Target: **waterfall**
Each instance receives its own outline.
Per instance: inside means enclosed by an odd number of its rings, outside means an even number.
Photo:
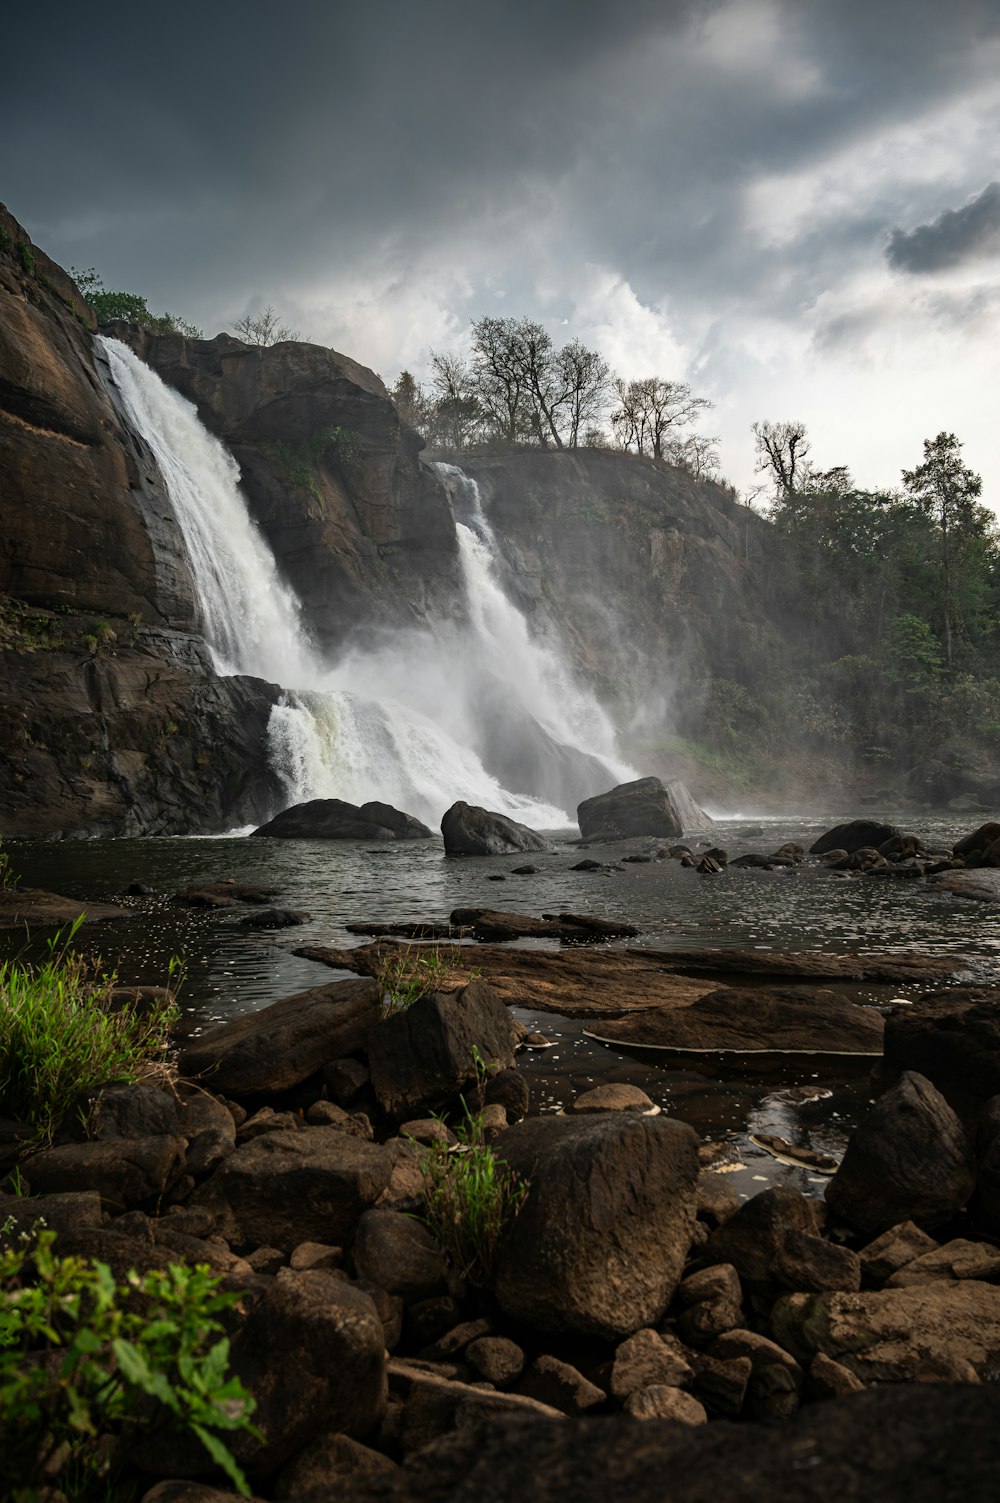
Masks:
[[[516,701],[524,727],[544,727],[548,741],[534,756],[541,763],[575,758],[602,787],[617,779],[621,765],[603,751],[614,739],[597,703],[572,684],[549,649],[533,643],[523,618],[504,596],[492,563],[496,544],[479,506],[479,539],[464,525],[458,532],[474,640],[422,632],[397,633],[381,652],[349,653],[336,665],[325,661],[307,635],[298,598],[281,577],[269,546],[249,516],[235,459],[203,426],[194,407],[120,342],[99,335],[130,423],[151,447],[162,474],[189,557],[209,647],[219,674],[245,673],[283,685],[284,693],[272,712],[268,731],[270,758],[291,803],[319,797],[338,797],[356,803],[379,798],[434,824],[458,797],[497,810],[538,829],[571,824],[559,800],[544,795],[539,775],[531,786],[513,788],[484,766],[482,687],[495,683]]]

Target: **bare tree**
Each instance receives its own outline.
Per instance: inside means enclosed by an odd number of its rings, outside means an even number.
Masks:
[[[588,349],[575,340],[559,350],[557,358],[562,383],[567,394],[565,403],[568,427],[567,439],[569,448],[575,449],[587,441],[587,435],[596,429],[605,406],[610,380],[609,366],[597,352]]]
[[[433,399],[429,439],[449,449],[463,449],[477,438],[483,419],[483,411],[474,390],[472,372],[467,363],[456,355],[431,352],[430,359],[432,373],[431,386]]]
[[[280,322],[279,318],[272,306],[268,305],[259,315],[248,313],[231,325],[242,342],[255,346],[264,347],[281,342],[299,340],[299,332]]]
[[[618,405],[610,416],[616,437],[623,448],[664,460],[668,443],[673,441],[675,430],[691,422],[704,410],[713,406],[708,399],[694,396],[687,383],[669,381],[655,376],[628,382],[618,377],[613,383]]]
[[[669,440],[665,448],[665,456],[670,463],[690,474],[697,481],[718,477],[720,470],[720,459],[717,447],[718,438],[697,434],[688,434],[682,439]]]
[[[777,422],[764,420],[753,423],[752,428],[758,458],[755,467],[757,473],[770,472],[774,483],[776,498],[780,500],[795,494],[804,484],[809,473],[808,456],[810,449],[805,423],[796,420]]]

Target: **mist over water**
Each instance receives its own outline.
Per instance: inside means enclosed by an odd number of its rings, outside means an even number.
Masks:
[[[333,663],[322,656],[309,637],[298,596],[281,577],[269,546],[248,514],[235,459],[202,425],[195,408],[121,343],[99,335],[129,419],[156,456],[188,553],[209,647],[219,674],[247,674],[280,684],[285,691],[270,717],[269,757],[291,804],[324,797],[386,801],[434,825],[457,798],[503,812],[535,829],[567,826],[576,801],[636,774],[618,758],[613,725],[591,692],[574,679],[555,643],[539,641],[503,588],[499,551],[474,482],[451,465],[438,468],[466,522],[455,522],[469,623],[387,634],[376,649],[349,651]]]

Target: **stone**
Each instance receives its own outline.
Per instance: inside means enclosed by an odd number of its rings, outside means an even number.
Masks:
[[[774,1186],[749,1199],[740,1210],[712,1233],[702,1252],[702,1260],[733,1265],[747,1291],[769,1297],[781,1290],[800,1290],[810,1288],[858,1288],[860,1284],[860,1262],[852,1250],[835,1246],[817,1235],[817,1205],[799,1192],[784,1186]]]
[[[431,1117],[411,1120],[400,1125],[399,1134],[401,1138],[410,1139],[423,1146],[436,1146],[446,1148],[458,1143],[457,1137],[440,1118]]]
[[[649,1007],[618,1020],[602,1021],[593,1035],[609,1042],[638,1044],[668,1051],[788,1052],[881,1055],[884,1021],[874,1009],[853,1003],[829,990],[810,987],[760,988],[738,987],[714,991],[693,1000],[690,1006],[671,1008]]]
[[[742,1412],[753,1370],[752,1358],[745,1356],[722,1359],[700,1352],[694,1355],[694,1376],[692,1384],[693,1391],[711,1412],[727,1418],[736,1418]]]
[[[972,1204],[972,1211],[977,1224],[994,1236],[1000,1233],[1000,1094],[988,1100],[979,1120],[976,1143],[978,1165],[976,1189]]]
[[[941,1094],[922,1075],[905,1071],[898,1084],[880,1098],[850,1136],[841,1166],[826,1188],[826,1201],[832,1216],[870,1240],[901,1221],[911,1220],[926,1231],[944,1223],[963,1207],[973,1191],[975,1180],[971,1147],[960,1122]]]
[[[970,1280],[927,1284],[853,1294],[787,1295],[779,1299],[771,1311],[770,1321],[774,1338],[804,1364],[820,1351],[846,1367],[865,1384],[928,1381],[970,1381],[992,1379],[1000,1359],[1000,1288]]]
[[[864,1277],[876,1285],[884,1284],[890,1277],[910,1262],[924,1254],[936,1250],[939,1244],[911,1221],[905,1221],[891,1227],[863,1248],[859,1255]]]
[[[422,1359],[430,1361],[448,1361],[461,1355],[469,1344],[476,1340],[493,1334],[492,1322],[484,1316],[478,1319],[464,1322],[452,1326],[421,1354]]]
[[[251,835],[285,839],[389,841],[433,838],[433,832],[413,816],[403,813],[384,803],[368,802],[359,807],[339,799],[313,799],[286,809],[265,824],[252,831]]]
[[[351,1057],[341,1058],[321,1067],[321,1077],[331,1099],[337,1104],[348,1109],[370,1082],[370,1073],[365,1062]]]
[[[657,1384],[637,1390],[628,1396],[623,1406],[624,1413],[632,1418],[640,1420],[670,1420],[688,1425],[699,1425],[707,1422],[708,1416],[704,1406],[691,1394],[680,1388]]]
[[[902,834],[896,826],[874,820],[858,819],[833,827],[815,840],[809,849],[811,855],[821,855],[835,849],[842,849],[850,855],[864,847],[877,847]]]
[[[473,1341],[465,1348],[464,1359],[475,1375],[491,1383],[499,1390],[506,1390],[513,1387],[524,1370],[525,1354],[521,1347],[506,1337],[484,1336]]]
[[[201,1080],[215,1092],[237,1097],[290,1089],[348,1053],[361,1048],[367,1031],[381,1015],[382,1001],[380,988],[371,978],[336,982],[291,996],[258,1011],[242,1016],[187,1043],[180,1052],[178,1066],[184,1077]]]
[[[540,917],[505,911],[482,908],[462,907],[452,910],[449,922],[452,933],[468,934],[483,942],[497,941],[504,942],[520,938],[557,938],[569,943],[580,944],[624,937],[636,937],[640,932],[639,927],[621,920],[568,912],[544,914]]]
[[[733,1329],[719,1337],[710,1347],[709,1356],[726,1361],[748,1357],[752,1365],[746,1393],[745,1409],[750,1418],[764,1422],[788,1419],[799,1407],[803,1386],[803,1371],[791,1355],[775,1342],[756,1332],[744,1329]]]
[[[442,819],[441,826],[446,856],[484,856],[512,854],[521,851],[547,851],[551,848],[545,839],[528,828],[499,813],[458,801],[448,809]]]
[[[288,1260],[289,1267],[295,1271],[328,1270],[341,1267],[343,1260],[343,1248],[328,1244],[309,1241],[301,1243],[293,1249]]]
[[[529,1184],[528,1193],[519,1214],[499,1241],[494,1290],[507,1316],[540,1330],[620,1338],[659,1320],[675,1291],[689,1246],[695,1217],[695,1188],[698,1170],[696,1134],[685,1123],[620,1113],[605,1113],[578,1118],[530,1119],[512,1128],[499,1139],[493,1151]]]
[[[1000,1249],[990,1244],[957,1238],[918,1256],[904,1265],[886,1280],[885,1288],[902,1288],[944,1280],[951,1281],[969,1279],[991,1282],[1000,1281]]]
[[[925,993],[910,1006],[893,1008],[885,1022],[885,1054],[881,1074],[886,1083],[894,1082],[904,1071],[915,1071],[930,1081],[964,1122],[971,1127],[987,1101],[1000,1092],[1000,990],[991,988],[953,988],[949,991]]]
[[[819,1352],[813,1358],[809,1366],[804,1387],[805,1398],[811,1402],[842,1397],[864,1390],[864,1385],[858,1377],[840,1363]]]
[[[677,1320],[677,1329],[683,1341],[696,1346],[707,1345],[725,1332],[743,1325],[742,1290],[736,1269],[728,1264],[718,1264],[689,1275],[678,1287],[676,1298],[681,1310]]]
[[[327,1125],[337,1127],[341,1130],[364,1141],[372,1141],[374,1135],[370,1120],[365,1113],[349,1113],[333,1102],[323,1099],[313,1103],[305,1112],[305,1121],[311,1125]]]
[[[605,793],[587,799],[578,805],[577,817],[583,839],[588,841],[625,839],[640,836],[673,838],[683,833],[681,820],[664,784],[657,777],[648,777],[619,785]]]
[[[653,1116],[658,1114],[660,1110],[643,1090],[626,1083],[608,1083],[591,1089],[578,1096],[567,1109],[574,1114],[583,1114],[607,1111],[621,1111]]]
[[[520,1383],[520,1392],[570,1416],[584,1414],[606,1403],[605,1392],[589,1380],[573,1366],[552,1356],[542,1355],[531,1364]]]
[[[377,1021],[368,1031],[367,1046],[372,1083],[380,1105],[390,1116],[403,1120],[414,1114],[443,1107],[466,1083],[477,1078],[477,1059],[485,1060],[490,1067],[510,1068],[514,1062],[516,1039],[509,1012],[487,983],[475,979],[455,992],[426,994],[403,1011]]]
[[[73,1236],[83,1230],[99,1229],[105,1220],[99,1192],[90,1190],[79,1190],[61,1193],[0,1196],[0,1227],[10,1219],[12,1236],[29,1233],[39,1221],[56,1233],[58,1240],[66,1235]]]
[[[195,1192],[190,1203],[213,1210],[222,1235],[235,1247],[276,1246],[289,1253],[305,1239],[343,1246],[350,1242],[362,1214],[372,1207],[389,1183],[393,1160],[382,1147],[360,1141],[333,1127],[316,1127],[298,1131],[275,1131],[241,1144]]]
[[[345,1487],[371,1478],[390,1477],[399,1471],[399,1466],[392,1459],[339,1431],[329,1430],[308,1442],[298,1454],[281,1469],[274,1481],[272,1495],[277,1503],[334,1503]]]
[[[448,1295],[434,1297],[411,1304],[406,1313],[406,1324],[408,1344],[411,1348],[426,1348],[461,1323],[461,1313],[455,1299]]]
[[[306,911],[283,908],[268,908],[259,910],[238,920],[241,926],[258,930],[267,931],[302,926],[310,921],[312,915]]]
[[[374,1209],[366,1212],[359,1220],[354,1242],[353,1257],[359,1277],[384,1288],[388,1293],[398,1295],[408,1304],[446,1293],[448,1278],[447,1263],[442,1249],[427,1229],[413,1218],[392,1210]]]
[[[484,1098],[486,1105],[499,1104],[505,1109],[509,1123],[512,1124],[523,1119],[527,1114],[530,1102],[530,1093],[527,1081],[522,1073],[516,1068],[508,1068],[490,1076],[485,1085]]]
[[[33,1195],[61,1193],[71,1189],[97,1191],[105,1207],[121,1210],[156,1203],[184,1170],[185,1139],[164,1134],[138,1138],[112,1138],[82,1143],[63,1144],[41,1150],[23,1161],[22,1171]]]
[[[622,1403],[632,1394],[651,1385],[661,1385],[679,1388],[690,1386],[694,1376],[694,1370],[676,1339],[666,1338],[653,1329],[643,1329],[636,1332],[619,1345],[616,1350],[610,1373],[610,1390],[613,1397]]]

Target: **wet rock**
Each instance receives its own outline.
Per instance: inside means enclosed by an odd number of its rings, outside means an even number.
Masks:
[[[529,915],[483,908],[464,907],[454,909],[449,917],[452,929],[463,934],[471,934],[480,941],[507,941],[519,938],[558,938],[575,944],[621,937],[636,937],[640,931],[636,926],[622,921],[572,913],[544,914],[540,918]]]
[[[513,869],[511,874],[518,875],[534,875],[539,873],[541,869],[536,866],[530,864],[526,864]]]
[[[508,1011],[486,982],[474,980],[456,992],[427,994],[404,1011],[380,1020],[368,1032],[367,1049],[373,1086],[383,1111],[402,1120],[419,1110],[438,1109],[477,1075],[477,1059],[484,1059],[493,1068],[507,1069],[514,1064],[515,1035]]]
[[[594,1035],[614,1042],[639,1044],[663,1049],[750,1052],[854,1053],[878,1055],[882,1049],[883,1019],[874,1009],[859,1006],[827,990],[806,987],[771,989],[741,987],[710,992],[684,1008],[648,1008],[622,1019],[602,1023]]]
[[[963,858],[970,865],[973,861],[985,864],[985,859],[996,850],[1000,850],[1000,823],[992,821],[983,824],[954,844],[952,851],[953,855]],[[991,860],[991,864],[998,864]]]
[[[605,1393],[571,1365],[552,1356],[542,1355],[532,1363],[520,1384],[520,1392],[568,1415],[581,1415],[598,1407],[607,1401]]]
[[[872,1239],[901,1221],[911,1220],[926,1230],[941,1224],[963,1207],[971,1194],[975,1183],[971,1147],[960,1122],[939,1092],[921,1075],[906,1071],[897,1085],[880,1098],[851,1135],[840,1169],[826,1188],[826,1200],[833,1217]]]
[[[583,839],[588,841],[615,840],[640,836],[652,836],[670,839],[683,834],[683,826],[677,808],[666,787],[659,778],[647,777],[617,786],[609,791],[585,800],[578,805],[577,817]]]
[[[809,848],[810,854],[821,855],[836,849],[842,849],[849,855],[864,847],[875,848],[901,834],[898,828],[890,824],[872,820],[859,819],[835,826],[816,839]]]
[[[509,1130],[498,1142],[494,1151],[529,1183],[529,1192],[519,1214],[500,1242],[495,1279],[496,1296],[508,1316],[540,1329],[620,1338],[659,1319],[674,1293],[690,1243],[695,1215],[697,1140],[689,1126],[665,1119],[613,1113],[575,1118],[531,1119]]]
[[[326,840],[407,840],[433,838],[433,832],[413,816],[401,812],[386,804],[373,801],[357,806],[339,799],[315,799],[287,809],[250,833],[255,836],[289,839]]]
[[[912,1006],[895,1008],[886,1019],[882,1078],[890,1082],[905,1071],[914,1071],[926,1077],[965,1122],[971,1124],[987,1101],[1000,1092],[1000,991],[990,988],[956,988],[922,995]]]
[[[596,1087],[583,1093],[570,1104],[568,1111],[574,1114],[586,1114],[611,1111],[616,1112],[626,1112],[647,1116],[658,1115],[660,1110],[643,1090],[625,1083],[613,1082]]]
[[[819,1351],[845,1366],[864,1383],[985,1380],[995,1374],[1000,1355],[1000,1287],[971,1281],[934,1283],[903,1289],[886,1289],[856,1294],[833,1293],[820,1295],[792,1294],[780,1298],[771,1311],[770,1321],[775,1339],[801,1362],[808,1364]]]
[[[548,842],[535,832],[499,813],[458,801],[443,816],[441,826],[446,855],[479,856],[504,855],[522,851],[546,851],[550,849]]]
[[[300,926],[310,921],[312,915],[305,911],[288,909],[267,908],[246,916],[239,921],[242,926],[259,930],[276,930],[284,928]]]
[[[240,884],[228,878],[225,882],[196,884],[174,894],[172,901],[176,905],[200,908],[227,908],[241,902],[265,907],[280,892],[277,887],[254,884]]]
[[[381,1286],[391,1294],[400,1295],[406,1304],[444,1293],[447,1287],[447,1265],[441,1248],[427,1229],[412,1218],[390,1210],[375,1209],[367,1212],[360,1219],[355,1237],[353,1256],[359,1277]]]
[[[680,1388],[657,1384],[640,1389],[629,1395],[623,1406],[624,1413],[631,1418],[639,1420],[669,1420],[687,1425],[700,1425],[707,1422],[708,1416],[704,1407],[694,1396]]]
[[[368,1028],[381,1016],[381,988],[371,979],[339,981],[290,996],[259,1011],[240,1017],[189,1042],[179,1053],[179,1071],[188,1078],[203,1078],[214,1092],[237,1096],[285,1090],[297,1085],[329,1064],[361,1047]]]
[[[372,1207],[389,1183],[393,1160],[384,1148],[358,1140],[332,1127],[317,1127],[296,1131],[273,1131],[240,1145],[196,1191],[190,1203],[212,1209],[225,1240],[238,1247],[273,1245],[289,1252],[304,1239],[346,1245],[363,1213]]]
[[[517,1068],[509,1068],[491,1076],[486,1083],[484,1094],[485,1103],[489,1105],[498,1104],[504,1108],[509,1124],[523,1119],[527,1114],[530,1101],[529,1087],[523,1074]]]

